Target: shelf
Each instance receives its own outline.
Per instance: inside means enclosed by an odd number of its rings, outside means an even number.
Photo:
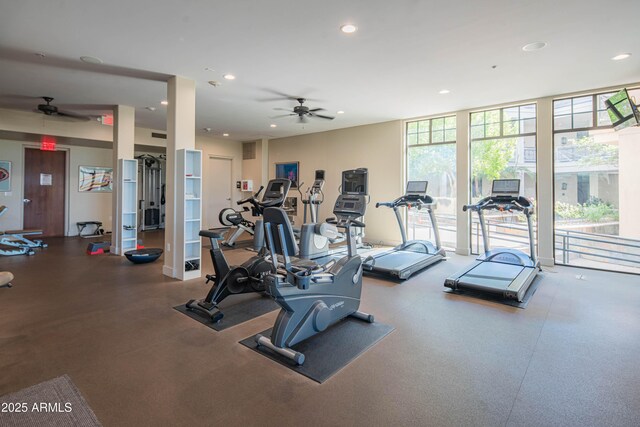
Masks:
[[[199,198],[185,198],[185,201],[198,201],[202,199]]]
[[[135,238],[123,238],[122,240],[123,242],[128,241],[134,241],[138,239]]]
[[[134,215],[137,213],[135,212],[123,212],[123,215]]]
[[[186,257],[185,260],[185,262],[193,261],[198,260],[198,261],[202,258],[198,257]]]
[[[186,219],[185,222],[193,222],[200,221],[199,217],[198,219]]]
[[[199,240],[189,240],[184,242],[186,243],[184,244],[192,244],[201,243],[201,241]]]
[[[201,179],[201,177],[199,176],[185,176],[186,179]]]

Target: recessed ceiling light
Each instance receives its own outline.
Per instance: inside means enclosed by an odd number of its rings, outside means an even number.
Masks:
[[[542,49],[546,47],[548,43],[544,42],[534,42],[526,45],[522,47],[523,52],[524,51],[534,51]]]
[[[146,107],[145,108],[150,111],[155,111],[156,109],[157,108],[150,106],[148,106]]]
[[[450,90],[444,89],[443,89],[439,91],[439,94],[446,94],[450,93]]]
[[[228,80],[235,80],[236,77],[232,74],[226,73],[228,74],[224,74],[223,77]]]
[[[209,84],[215,87],[217,87],[221,85],[222,84],[218,81],[212,80],[207,82],[209,83]]]
[[[166,100],[164,100],[159,103],[162,105],[166,105],[164,106],[168,105],[168,101]]]
[[[96,57],[88,56],[81,56],[80,59],[83,62],[91,64],[102,64],[103,62],[102,60]]]
[[[611,58],[612,60],[616,61],[626,59],[630,57],[631,55],[631,53],[621,53],[623,54],[619,54]]]
[[[355,25],[351,24],[345,24],[340,27],[341,32],[349,34],[354,33],[357,31],[357,27]]]
[[[337,111],[337,114],[344,114],[344,111],[340,110],[341,111]]]
[[[230,135],[227,133],[223,133],[223,136],[227,137]]]
[[[275,124],[271,124],[270,126],[271,128],[275,128],[278,126]]]

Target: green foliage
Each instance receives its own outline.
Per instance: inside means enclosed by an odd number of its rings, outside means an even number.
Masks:
[[[498,179],[502,176],[502,172],[507,168],[509,162],[513,157],[516,146],[516,138],[502,138],[493,140],[477,141],[472,142],[471,147],[472,168],[471,166],[472,177],[477,179],[484,178],[491,180]]]
[[[555,207],[555,214],[558,219],[581,219],[593,223],[609,221],[617,221],[619,218],[619,212],[609,203],[604,202],[599,199],[594,198],[583,204],[572,204],[561,202],[556,202]]]
[[[579,163],[586,165],[617,165],[619,158],[619,149],[617,145],[598,142],[594,140],[593,136],[588,136],[577,139],[573,144],[579,154]]]

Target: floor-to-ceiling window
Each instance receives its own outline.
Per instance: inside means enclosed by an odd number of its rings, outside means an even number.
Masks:
[[[536,104],[525,104],[470,113],[470,175],[471,179],[470,198],[473,203],[491,194],[492,181],[496,179],[513,178],[520,179],[521,194],[535,201],[536,197]],[[510,247],[529,252],[527,225],[525,217],[516,213],[489,211],[485,213],[490,247]],[[471,251],[478,254],[482,249],[482,238],[477,215],[473,214],[471,218]]]
[[[586,96],[554,100],[554,171],[555,255],[556,263],[621,271],[640,273],[640,199],[637,187],[640,182],[640,128],[629,128],[616,132],[612,127],[606,109],[605,100],[614,93],[603,93]],[[640,99],[640,89],[629,91],[630,95]]]
[[[437,201],[436,215],[443,246],[454,249],[456,240],[456,149],[455,145],[456,137],[456,116],[451,116],[406,122],[407,160],[407,180],[428,180],[428,194]],[[407,225],[408,239],[423,239],[433,241],[433,231],[427,214],[423,211],[411,210],[408,216]]]

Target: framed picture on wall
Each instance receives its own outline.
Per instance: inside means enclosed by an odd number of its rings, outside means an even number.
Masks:
[[[11,161],[0,161],[0,192],[7,192],[11,191]]]
[[[113,169],[105,167],[81,166],[79,168],[79,192],[112,192],[113,188]]]
[[[292,188],[297,188],[298,184],[299,176],[299,162],[288,162],[284,163],[275,163],[276,171],[276,178],[284,178],[288,179],[292,181]]]

